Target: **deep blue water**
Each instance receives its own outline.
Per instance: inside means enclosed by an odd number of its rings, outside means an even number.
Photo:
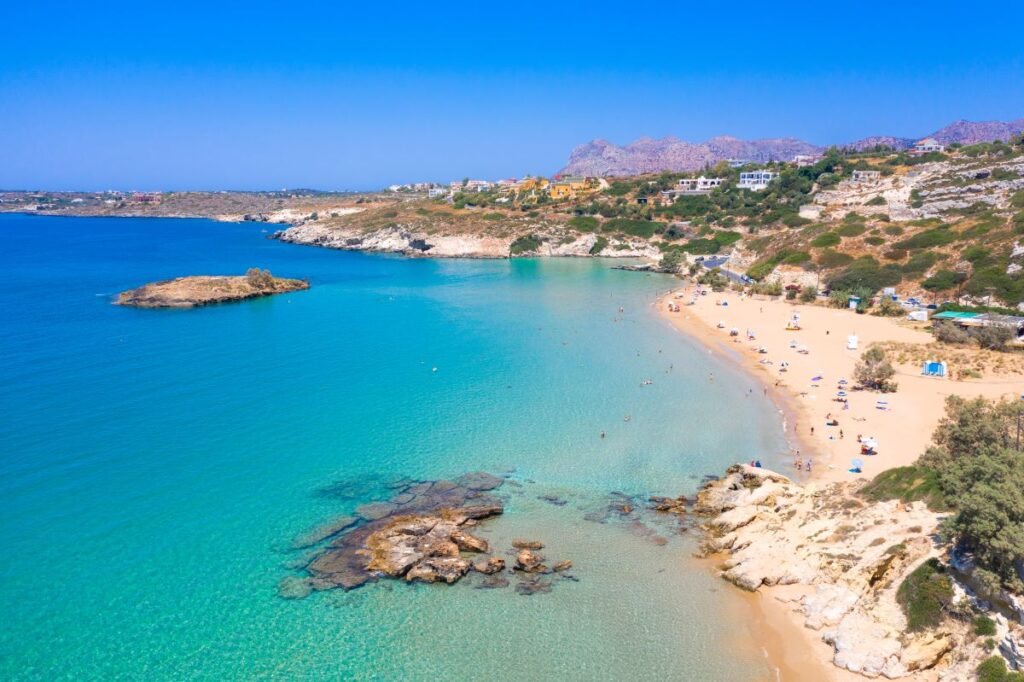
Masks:
[[[0,214],[0,352],[0,547],[0,592],[6,620],[0,631],[0,677],[7,679],[439,679],[518,675],[525,679],[749,679],[765,672],[756,656],[727,644],[738,634],[726,589],[686,560],[694,546],[683,536],[660,548],[623,529],[585,521],[583,512],[609,492],[690,494],[702,476],[755,455],[769,461],[785,447],[773,406],[747,394],[754,382],[668,329],[649,305],[672,282],[661,276],[617,271],[598,260],[442,261],[338,252],[268,241],[264,225],[188,220],[62,218]],[[295,573],[291,537],[359,504],[317,492],[341,481],[373,498],[376,483],[398,477],[447,478],[478,469],[507,472],[524,485],[489,531],[494,539],[534,534],[575,562],[581,582],[560,584],[551,594],[523,598],[510,591],[382,583],[348,593],[334,591],[291,602],[277,597],[277,582]],[[147,282],[187,274],[240,274],[253,265],[312,281],[311,290],[255,301],[190,310],[135,310],[110,305],[116,292]],[[553,508],[536,496],[553,490],[573,503]]]

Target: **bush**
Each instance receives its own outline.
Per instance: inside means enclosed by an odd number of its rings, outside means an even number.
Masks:
[[[835,251],[831,249],[825,249],[817,256],[817,262],[822,268],[829,269],[846,265],[853,262],[854,258],[848,254]]]
[[[596,255],[603,251],[607,247],[609,242],[606,238],[599,236],[589,251],[589,255]]]
[[[957,234],[951,230],[947,224],[942,226],[923,231],[907,239],[898,242],[894,245],[896,248],[911,249],[931,248],[951,243],[957,239]]]
[[[646,239],[649,239],[664,228],[665,224],[660,222],[643,220],[636,220],[624,218],[615,218],[605,222],[602,227],[602,230],[607,233],[621,233]]]
[[[529,234],[520,237],[513,241],[510,247],[510,253],[513,255],[537,251],[543,242],[535,235]]]
[[[700,238],[690,240],[681,247],[689,253],[700,255],[711,255],[717,253],[721,246],[719,242],[713,239]]]
[[[245,275],[247,283],[253,288],[260,289],[273,288],[275,284],[273,276],[269,270],[262,270],[258,268],[249,268]]]
[[[966,280],[966,274],[946,269],[942,269],[921,283],[922,288],[931,292],[941,292],[950,290]]]
[[[865,226],[861,223],[849,223],[841,226],[835,230],[835,233],[843,237],[856,237],[864,233],[866,230]]]
[[[938,472],[930,467],[916,464],[911,466],[898,467],[884,471],[858,491],[863,498],[873,501],[899,500],[903,502],[923,501],[931,510],[944,511],[950,508],[941,490]]]
[[[568,224],[571,228],[581,232],[594,232],[599,228],[600,224],[596,218],[589,216],[576,216],[568,221]]]
[[[969,333],[970,336],[976,340],[982,348],[1001,351],[1006,349],[1007,344],[1015,337],[1015,332],[1011,327],[1000,325],[991,325],[972,329]]]
[[[826,232],[816,237],[810,242],[811,246],[824,248],[825,247],[830,247],[838,245],[841,243],[841,237],[834,232]]]
[[[996,622],[986,615],[983,614],[976,617],[973,621],[973,630],[976,635],[984,637],[990,637],[996,634]]]
[[[888,297],[883,297],[875,310],[874,314],[879,316],[894,317],[899,317],[904,315],[904,311],[903,307]]]
[[[886,241],[883,237],[877,236],[870,236],[865,238],[864,242],[872,246],[880,246],[886,243]]]
[[[950,321],[943,321],[935,324],[932,331],[936,340],[943,343],[956,344],[960,345],[970,343],[971,337],[967,332]]]
[[[858,383],[870,389],[879,390],[883,392],[894,392],[897,386],[889,381],[896,373],[884,350],[877,346],[872,346],[864,352],[855,367],[854,376]]]
[[[679,269],[685,260],[681,251],[677,249],[673,249],[663,254],[659,268],[665,271],[674,273],[679,271]]]
[[[829,279],[829,284],[832,289],[850,290],[861,288],[866,289],[872,294],[887,286],[892,286],[899,283],[902,278],[902,273],[897,266],[890,266],[880,267],[877,261],[869,255],[853,261],[842,271]]]
[[[904,579],[897,591],[896,598],[908,621],[908,630],[913,632],[936,627],[941,623],[945,612],[953,602],[953,590],[951,581],[940,562],[934,557],[927,560]]]
[[[990,657],[981,663],[976,670],[978,682],[1020,682],[1024,681],[1024,674],[1017,672],[1008,672],[1005,661],[1001,656],[995,655]]]
[[[800,292],[799,298],[801,302],[808,303],[815,301],[817,297],[817,291],[816,287],[810,286],[804,286]]]

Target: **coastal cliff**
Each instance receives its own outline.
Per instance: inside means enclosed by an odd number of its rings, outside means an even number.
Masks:
[[[185,308],[236,301],[308,289],[309,283],[303,280],[272,277],[269,272],[252,269],[244,276],[190,276],[152,283],[120,293],[114,301],[115,305],[145,308]]]
[[[595,234],[577,234],[570,230],[544,226],[526,234],[509,234],[477,232],[441,233],[397,225],[390,225],[368,230],[353,226],[314,222],[307,222],[275,233],[272,237],[290,243],[346,250],[390,253],[441,258],[506,258],[513,256],[586,257],[596,256],[607,257],[660,259],[660,251],[643,239],[601,239]]]
[[[989,655],[983,642],[973,634],[970,619],[944,618],[938,626],[921,628],[910,622],[899,596],[907,579],[944,552],[936,534],[942,515],[928,509],[922,502],[867,502],[856,494],[864,481],[802,486],[781,475],[755,467],[735,465],[723,478],[707,483],[698,496],[694,511],[708,516],[704,552],[721,557],[720,577],[748,591],[765,591],[833,650],[832,662],[836,667],[868,677],[952,680],[973,679],[979,661]],[[967,610],[981,603],[953,576],[948,581],[958,607]],[[997,634],[1008,641],[1015,641],[1008,619],[996,616]]]

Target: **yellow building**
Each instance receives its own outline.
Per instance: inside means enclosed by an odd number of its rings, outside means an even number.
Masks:
[[[560,199],[573,197],[574,192],[573,187],[569,184],[560,182],[551,185],[549,191],[551,199]]]
[[[520,181],[516,186],[516,190],[520,192],[538,190],[542,190],[548,187],[550,183],[546,178],[540,177],[529,177]]]

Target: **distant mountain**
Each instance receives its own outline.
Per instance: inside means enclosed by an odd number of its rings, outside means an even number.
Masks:
[[[996,140],[1006,141],[1013,136],[1024,131],[1024,117],[1016,120],[1007,122],[996,121],[978,122],[971,122],[963,120],[957,121],[929,135],[944,144],[957,143],[967,145]]]
[[[568,163],[560,172],[564,174],[595,176],[619,176],[666,171],[695,171],[714,164],[721,160],[736,159],[762,163],[770,161],[790,161],[794,156],[821,153],[826,148],[793,138],[774,138],[747,141],[728,136],[718,136],[703,142],[693,143],[670,136],[661,139],[641,138],[622,147],[600,138],[576,147],[570,155]],[[924,137],[932,137],[946,145],[955,142],[969,144],[1000,139],[1005,140],[1017,133],[1024,131],[1024,118],[1007,122],[978,122],[958,121]],[[838,146],[867,149],[880,145],[901,149],[909,148],[919,139],[888,136],[873,136]]]

